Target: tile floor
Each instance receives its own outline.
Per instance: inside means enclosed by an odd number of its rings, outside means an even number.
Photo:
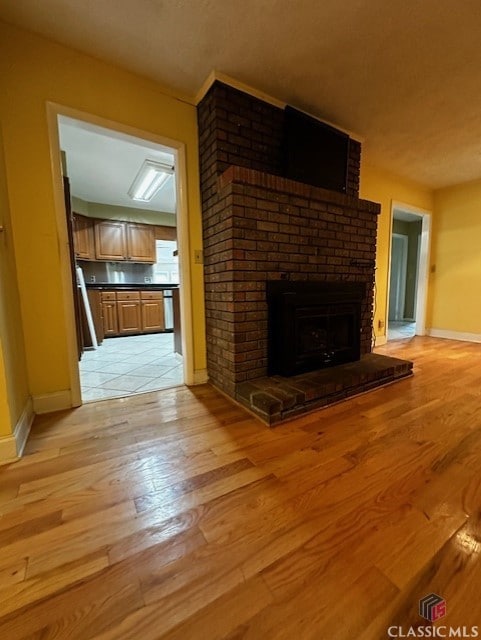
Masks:
[[[387,339],[390,340],[404,339],[409,338],[415,335],[416,322],[401,321],[397,322],[389,321],[388,326],[388,334]]]
[[[165,333],[122,337],[105,339],[99,349],[85,351],[80,362],[80,371],[82,398],[84,403],[116,397],[121,397],[183,384],[183,376],[182,359],[173,352],[173,333]]]

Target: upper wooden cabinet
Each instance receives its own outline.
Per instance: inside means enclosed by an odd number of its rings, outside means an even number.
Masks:
[[[170,227],[161,225],[157,225],[154,227],[155,239],[158,240],[166,240],[175,241],[177,238],[177,231],[176,227]]]
[[[111,220],[97,220],[95,224],[95,257],[99,260],[121,261],[128,260],[135,262],[156,263],[155,233],[153,227],[149,225]]]
[[[127,259],[137,262],[156,263],[156,249],[154,228],[150,225],[131,223],[125,223],[126,227],[127,253]]]
[[[96,259],[103,260],[120,261],[126,259],[127,249],[125,227],[126,223],[121,221],[109,220],[97,220],[95,224],[95,251]]]
[[[95,260],[94,225],[94,219],[75,213],[73,215],[73,236],[75,256],[77,259],[88,260]]]

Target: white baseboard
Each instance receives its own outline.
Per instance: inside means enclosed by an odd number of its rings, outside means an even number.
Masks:
[[[33,421],[35,415],[33,409],[32,399],[30,397],[14,430],[14,436],[16,443],[17,454],[20,458],[23,454],[23,453]]]
[[[387,343],[387,336],[385,335],[381,336],[376,336],[375,339],[375,347],[381,346]]]
[[[198,370],[194,371],[194,380],[193,384],[196,385],[204,384],[208,382],[208,374],[206,369],[201,369],[203,370]]]
[[[481,343],[481,334],[477,333],[460,332],[448,330],[431,328],[426,330],[426,335],[433,337],[462,341]]]
[[[25,445],[33,422],[34,416],[33,407],[31,398],[29,398],[19,419],[15,427],[13,434],[4,437],[0,437],[0,465],[12,463],[22,456]]]
[[[71,408],[73,406],[71,392],[70,390],[64,390],[58,392],[36,396],[33,397],[33,409],[36,414],[43,414]]]

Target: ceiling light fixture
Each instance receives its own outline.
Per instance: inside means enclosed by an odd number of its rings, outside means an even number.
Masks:
[[[163,186],[164,186],[174,173],[174,167],[155,161],[146,159],[143,163],[131,186],[128,191],[128,195],[134,200],[144,202],[149,202]]]

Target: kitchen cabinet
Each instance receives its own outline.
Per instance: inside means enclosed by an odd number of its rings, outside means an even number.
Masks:
[[[101,292],[101,300],[103,324],[104,336],[109,337],[117,336],[119,332],[118,325],[118,320],[116,296],[116,292]]]
[[[133,291],[133,292],[116,292],[117,302],[118,328],[119,335],[133,334],[142,332],[140,294],[141,293]]]
[[[161,332],[165,332],[164,303],[163,291],[155,290],[102,291],[100,297],[103,325],[103,337],[112,337],[126,335]]]
[[[173,241],[177,240],[177,231],[176,227],[170,227],[161,225],[157,225],[154,227],[155,239],[158,240],[164,240]]]
[[[88,260],[95,260],[94,219],[75,213],[73,213],[73,239],[75,256],[77,259]]]
[[[97,220],[95,224],[95,251],[96,259],[101,260],[120,261],[126,259],[127,251],[125,228],[125,223],[121,221],[111,220]]]
[[[95,224],[95,255],[98,260],[143,262],[153,264],[156,260],[156,253],[154,228],[150,225],[140,224],[114,220],[97,220]]]
[[[136,262],[144,262],[152,264],[156,262],[156,249],[154,228],[150,225],[131,223],[125,223],[127,246],[127,259]]]
[[[163,293],[160,291],[141,291],[141,310],[142,332],[147,333],[160,332],[165,330],[164,309]]]

